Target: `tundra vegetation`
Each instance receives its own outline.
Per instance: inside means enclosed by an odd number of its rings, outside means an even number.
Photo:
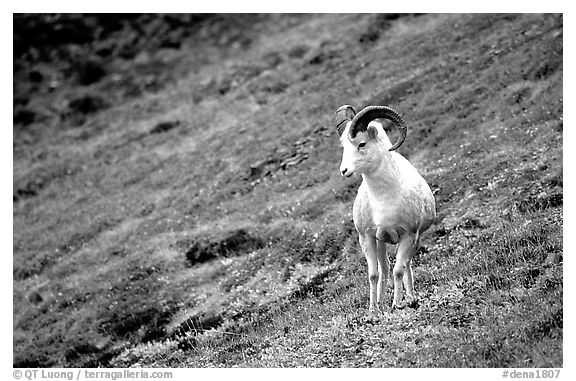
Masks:
[[[86,366],[263,367],[301,366],[504,367],[562,367],[563,320],[563,182],[562,163],[563,95],[563,17],[555,14],[401,15],[243,15],[14,16],[13,241],[13,362],[16,367]],[[351,207],[361,179],[342,179],[338,169],[341,151],[331,120],[337,106],[348,103],[356,105],[389,104],[402,113],[410,130],[405,144],[397,150],[419,169],[434,193],[438,212],[436,222],[422,237],[414,262],[414,280],[420,306],[369,317],[365,260],[358,248]]]

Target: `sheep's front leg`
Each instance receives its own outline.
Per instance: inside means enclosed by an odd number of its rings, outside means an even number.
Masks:
[[[377,303],[377,285],[379,277],[378,273],[377,262],[377,257],[376,242],[375,238],[367,235],[360,235],[359,239],[362,250],[366,258],[368,267],[368,276],[370,291],[370,296],[369,313],[378,313],[379,309]]]
[[[389,275],[389,269],[390,265],[386,249],[386,243],[382,241],[377,241],[376,246],[378,265],[379,274],[377,292],[377,298],[378,306],[385,309],[387,308],[386,293]]]
[[[396,261],[393,272],[394,274],[394,295],[393,308],[403,309],[406,305],[402,303],[403,283],[406,287],[407,299],[407,305],[413,306],[416,300],[414,294],[413,277],[411,265],[411,260],[416,250],[417,244],[417,240],[409,234],[405,234],[399,243],[396,259]]]

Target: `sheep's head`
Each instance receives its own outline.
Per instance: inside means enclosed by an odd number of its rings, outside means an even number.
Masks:
[[[357,114],[351,105],[344,105],[337,110],[335,116],[335,123],[343,149],[342,162],[340,168],[342,175],[348,177],[357,172],[370,172],[381,163],[375,159],[384,155],[382,143],[386,143],[387,148],[391,145],[381,125],[372,121],[378,118],[385,118],[390,120],[400,129],[401,135],[399,139],[387,150],[392,151],[398,148],[404,142],[407,132],[407,127],[405,123],[398,113],[389,107],[385,106],[370,106],[365,108]]]

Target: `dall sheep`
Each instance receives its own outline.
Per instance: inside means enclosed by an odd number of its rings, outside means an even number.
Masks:
[[[414,291],[411,260],[418,247],[421,234],[431,226],[436,216],[435,200],[430,187],[410,162],[395,150],[404,142],[407,134],[407,125],[397,112],[386,106],[368,106],[356,114],[352,106],[344,105],[336,111],[335,122],[343,150],[340,172],[342,176],[349,177],[356,173],[361,174],[363,180],[359,188],[353,207],[353,218],[355,227],[358,232],[360,246],[367,260],[370,291],[369,312],[374,313],[381,311],[379,307],[387,308],[386,293],[390,265],[386,250],[386,244],[398,244],[396,260],[393,270],[394,284],[394,294],[392,308],[400,309],[406,306],[416,306],[417,300]],[[387,119],[394,123],[401,133],[400,138],[392,145],[381,123],[373,121],[380,118]],[[403,301],[402,282],[406,289],[406,301]]]

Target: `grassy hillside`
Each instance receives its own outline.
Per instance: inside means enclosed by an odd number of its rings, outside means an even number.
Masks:
[[[562,367],[563,318],[563,176],[562,161],[563,97],[563,20],[561,15],[364,15],[274,15],[134,16],[114,19],[19,16],[15,21],[14,100],[13,247],[14,366],[23,366],[324,367]],[[339,177],[340,148],[331,117],[339,105],[389,104],[403,114],[409,126],[408,139],[399,151],[414,163],[435,192],[439,218],[424,237],[415,261],[414,278],[420,306],[373,317],[367,315],[368,293],[365,261],[358,247],[350,210],[360,178],[346,179]]]

